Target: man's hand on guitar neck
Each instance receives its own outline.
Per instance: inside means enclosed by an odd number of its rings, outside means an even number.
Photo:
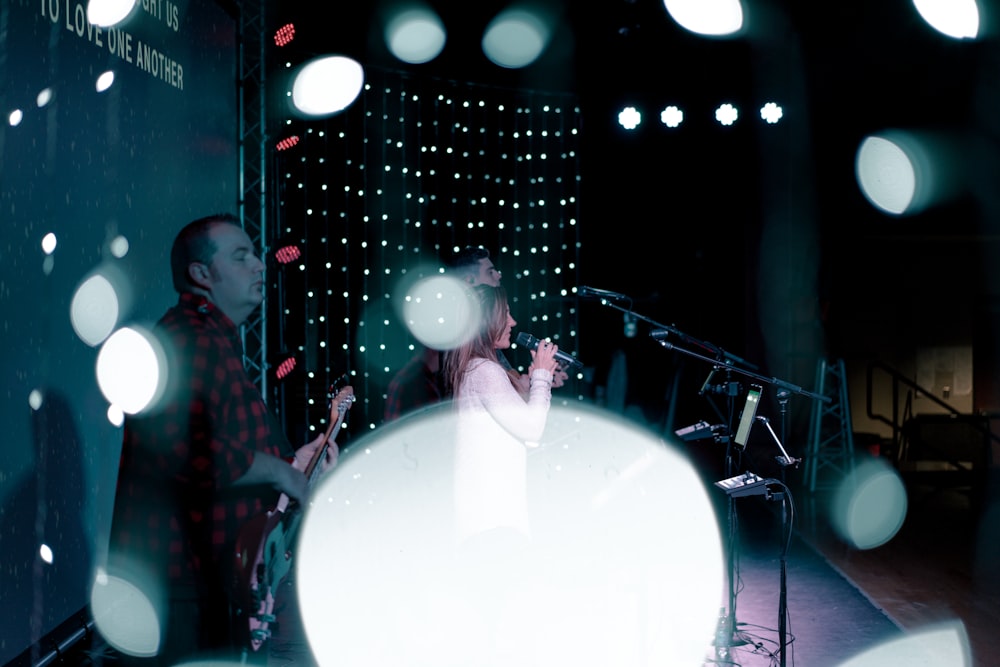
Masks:
[[[322,434],[296,451],[293,466],[297,470],[304,471],[308,477],[314,465],[313,461],[321,447],[328,441],[328,445],[323,460],[319,462],[321,474],[335,467],[338,459],[339,449],[335,440],[343,423],[346,411],[352,407],[355,400],[353,386],[347,385],[340,389],[331,400],[331,423],[329,428]]]
[[[295,470],[305,471],[328,436],[324,433],[313,440],[296,450],[292,466]],[[326,451],[322,464],[322,471],[325,472],[335,466],[337,462],[339,453],[339,449],[335,441],[331,441]]]

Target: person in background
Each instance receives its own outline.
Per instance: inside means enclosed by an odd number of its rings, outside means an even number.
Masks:
[[[441,351],[420,345],[416,353],[393,377],[388,387],[383,418],[384,424],[393,421],[410,412],[439,403],[446,397],[440,370]]]
[[[163,401],[125,420],[109,549],[109,568],[126,576],[141,573],[152,577],[153,588],[135,581],[146,592],[164,590],[166,615],[161,618],[159,653],[137,663],[127,655],[123,661],[133,664],[175,665],[188,660],[238,660],[247,648],[248,633],[245,608],[238,619],[233,617],[240,604],[234,589],[235,543],[247,521],[274,506],[281,493],[302,504],[308,496],[308,482],[303,471],[321,451],[325,434],[294,451],[245,370],[239,328],[264,300],[263,266],[237,217],[221,212],[188,223],[175,237],[170,256],[173,284],[180,298],[157,322],[153,332],[166,350],[168,386]],[[327,469],[336,463],[337,445],[332,442],[321,464]],[[254,661],[265,662],[267,650],[249,656]]]
[[[493,264],[488,249],[482,246],[466,246],[449,257],[446,263],[446,267],[449,273],[458,277],[464,282],[473,287],[480,284],[494,286],[501,285],[502,273]]]
[[[446,263],[448,271],[473,287],[480,285],[486,285],[496,287],[501,284],[502,274],[493,263],[488,249],[482,246],[466,246],[452,255]],[[568,379],[568,373],[561,368],[557,368],[552,384],[554,388],[562,387]],[[527,395],[530,382],[528,374],[519,374],[517,386],[522,395]],[[509,371],[513,371],[513,367],[503,351],[497,350],[498,361]]]

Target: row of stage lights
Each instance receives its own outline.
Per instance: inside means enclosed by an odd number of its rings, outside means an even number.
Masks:
[[[486,26],[481,41],[484,54],[499,67],[516,70],[531,65],[545,52],[562,18],[552,5],[538,0],[520,0],[499,11]],[[364,69],[361,63],[349,56],[331,55],[314,59],[297,70],[289,95],[293,111],[307,118],[328,116],[341,112],[358,97],[364,82]],[[412,0],[398,4],[392,13],[380,15],[385,44],[394,57],[405,63],[419,65],[432,61],[443,51],[448,36],[443,19],[424,0]],[[744,17],[755,13],[755,0],[663,0],[666,16],[690,33],[712,38],[737,38],[748,36],[751,24]],[[959,39],[976,38],[981,32],[978,0],[913,0],[914,8],[925,22],[943,35]],[[107,27],[126,21],[143,3],[132,0],[88,0],[87,19],[94,26]],[[276,46],[286,46],[295,39],[295,24],[285,24],[274,33]],[[716,110],[716,119],[723,125],[732,124],[738,117],[738,111],[730,105],[723,105]],[[670,128],[681,121],[683,114],[668,106],[660,118]],[[780,120],[780,107],[765,105],[760,115],[768,124]],[[642,116],[630,111],[619,118],[622,125],[636,127]],[[8,119],[12,125],[17,123],[16,115]]]
[[[635,106],[627,106],[620,109],[617,114],[617,122],[625,130],[636,130],[643,122],[643,112]],[[740,109],[732,103],[723,103],[714,109],[714,119],[720,126],[731,126],[737,123],[740,117]],[[659,120],[662,125],[668,128],[675,129],[681,126],[685,118],[684,110],[677,106],[670,105],[663,108],[659,113]],[[762,121],[769,125],[778,124],[784,116],[783,107],[773,102],[768,102],[759,109],[759,115]]]
[[[535,63],[547,49],[562,19],[551,3],[534,0],[517,0],[494,16],[487,24],[481,39],[482,52],[494,64],[505,69],[522,69]],[[308,62],[295,76],[291,92],[293,111],[308,117],[323,117],[343,111],[359,95],[364,79],[363,66],[353,58],[331,55]],[[398,5],[392,12],[379,15],[384,43],[391,54],[403,63],[418,66],[434,61],[444,50],[448,34],[442,17],[422,0],[412,0]],[[663,0],[666,18],[690,33],[712,39],[753,39],[753,33],[768,22],[761,17],[752,20],[757,13],[757,0]],[[924,22],[943,36],[956,39],[976,39],[983,31],[978,0],[913,0],[914,8]],[[288,45],[295,37],[295,25],[289,23],[275,31],[274,40],[278,47]],[[726,126],[736,121],[739,112],[731,105],[723,105],[715,111],[718,122]],[[780,107],[772,102],[761,109],[761,118],[770,125],[781,119]],[[663,122],[669,127],[680,116],[668,107]],[[622,121],[623,127],[639,118],[630,112]]]

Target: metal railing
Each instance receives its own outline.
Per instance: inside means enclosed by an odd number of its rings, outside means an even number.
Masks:
[[[942,409],[944,414],[956,419],[979,415],[969,415],[958,410],[948,403],[938,397],[898,370],[880,361],[872,361],[868,363],[866,382],[866,413],[869,418],[889,426],[892,434],[891,443],[892,456],[895,463],[905,460],[907,448],[906,423],[917,416],[913,413],[913,400],[916,395],[929,400]],[[891,382],[891,417],[876,412],[874,406],[876,375],[881,372],[888,376]],[[982,433],[986,443],[1000,442],[1000,438],[989,428],[989,422],[985,417],[981,423],[970,419],[968,424]]]

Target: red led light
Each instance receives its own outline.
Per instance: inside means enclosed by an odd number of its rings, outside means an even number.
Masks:
[[[285,138],[279,141],[276,145],[276,151],[283,151],[295,146],[299,141],[299,137],[294,135],[293,136]]]
[[[295,33],[295,25],[290,23],[283,26],[276,31],[274,37],[274,41],[277,46],[282,47],[288,44],[294,39]]]
[[[279,380],[288,376],[294,369],[296,365],[296,360],[294,357],[290,357],[281,362],[276,369],[276,376]]]
[[[275,253],[275,257],[280,264],[287,264],[301,257],[301,250],[296,246],[292,245],[279,248]]]

